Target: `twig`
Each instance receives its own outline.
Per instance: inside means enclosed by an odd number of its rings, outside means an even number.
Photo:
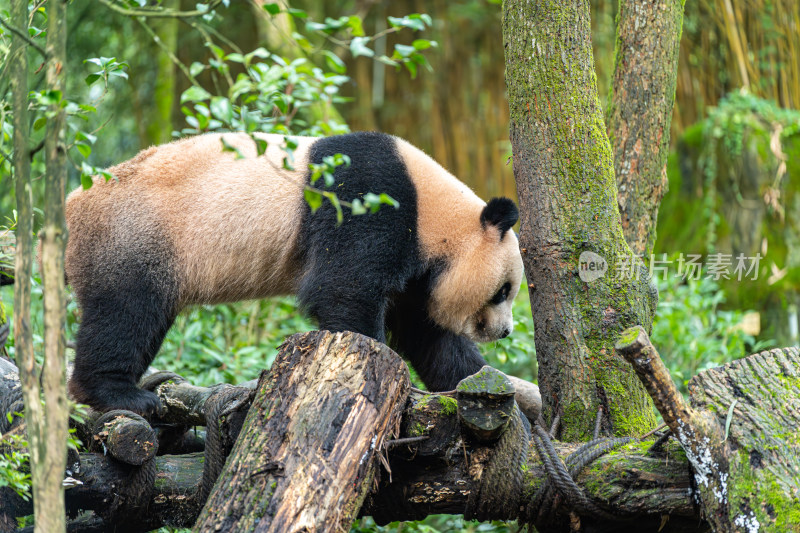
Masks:
[[[386,449],[401,445],[414,443],[421,442],[425,440],[429,439],[429,436],[417,436],[415,437],[411,437],[388,440],[385,445]]]
[[[135,10],[124,8],[109,0],[99,0],[103,5],[116,12],[127,16],[138,17],[163,18],[192,18],[208,14],[215,9],[218,5],[222,3],[222,0],[215,0],[207,4],[207,9],[199,9],[191,11],[176,11],[164,9],[141,9]]]
[[[662,424],[650,431],[640,437],[639,436],[639,440],[643,440],[657,432],[666,427],[667,425],[666,423],[662,423]]]
[[[44,48],[43,48],[22,31],[15,27],[10,25],[4,18],[0,17],[0,24],[10,31],[25,42],[27,44],[33,48],[43,56],[43,58],[47,59],[47,54]]]

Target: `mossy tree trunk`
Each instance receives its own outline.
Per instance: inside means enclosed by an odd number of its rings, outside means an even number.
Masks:
[[[612,154],[599,101],[593,67],[588,0],[534,0],[527,2],[508,0],[503,3],[503,27],[514,168],[521,208],[520,238],[533,311],[540,386],[546,418],[561,415],[563,440],[585,440],[590,437],[598,408],[603,408],[603,430],[617,435],[632,435],[649,430],[655,423],[650,400],[628,364],[614,354],[613,345],[620,331],[632,325],[651,326],[657,296],[644,269],[630,261],[631,251],[624,239],[618,210]],[[601,275],[590,282],[580,279],[581,257],[584,277]]]
[[[172,138],[172,116],[176,95],[176,67],[166,50],[175,53],[178,39],[178,19],[173,17],[145,19],[142,23],[151,27],[153,34],[148,34],[142,29],[138,27],[143,50],[136,60],[140,63],[138,69],[132,69],[131,82],[137,89],[135,93],[138,121],[140,146],[145,147],[169,142]],[[163,7],[178,9],[178,0],[168,0],[161,3]],[[137,81],[134,76],[141,77]]]
[[[679,50],[682,28],[684,0],[620,0],[612,94],[608,112],[607,131],[612,142],[618,191],[618,203],[625,237],[633,252],[646,258],[652,253],[656,235],[656,223],[659,204],[668,187],[666,165],[669,148],[670,127],[675,95]]]

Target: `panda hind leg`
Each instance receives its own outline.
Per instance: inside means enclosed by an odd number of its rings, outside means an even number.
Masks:
[[[129,290],[116,290],[94,295],[83,301],[83,318],[76,337],[76,354],[74,368],[69,384],[69,391],[74,400],[87,404],[99,411],[125,409],[147,416],[158,411],[161,405],[160,400],[154,393],[140,389],[136,384],[156,355],[166,334],[175,318],[174,307],[164,293],[154,289],[144,289],[139,286]]]

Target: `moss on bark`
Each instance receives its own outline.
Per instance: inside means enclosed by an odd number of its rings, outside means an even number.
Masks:
[[[632,252],[624,240],[617,203],[613,158],[600,106],[592,57],[588,1],[535,0],[528,2],[504,1],[503,26],[514,167],[521,207],[520,239],[533,307],[540,383],[546,418],[561,413],[563,440],[584,440],[590,437],[599,405],[604,409],[604,430],[619,435],[633,435],[655,426],[650,400],[628,365],[614,354],[613,346],[619,332],[632,325],[651,326],[656,298],[646,272],[630,260]],[[580,257],[584,252],[596,254],[595,262],[606,271],[599,279],[584,282],[580,276]]]
[[[679,49],[682,27],[684,0],[651,1],[633,0],[620,0],[615,49],[615,65],[608,111],[608,134],[612,142],[618,191],[618,203],[625,237],[634,252],[647,258],[652,251],[656,236],[656,223],[659,204],[668,187],[666,165],[669,148],[671,118],[675,94]]]

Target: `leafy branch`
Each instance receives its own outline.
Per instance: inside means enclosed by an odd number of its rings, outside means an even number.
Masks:
[[[116,12],[127,16],[136,17],[163,18],[193,18],[210,14],[215,9],[224,2],[221,0],[214,0],[207,4],[198,4],[198,9],[189,11],[179,11],[157,7],[142,7],[138,9],[132,9],[123,7],[111,0],[99,0],[103,5]]]
[[[44,48],[43,48],[37,43],[29,37],[26,33],[19,29],[9,24],[4,18],[0,17],[0,24],[12,33],[17,37],[23,40],[26,44],[34,49],[46,60],[48,56]]]

